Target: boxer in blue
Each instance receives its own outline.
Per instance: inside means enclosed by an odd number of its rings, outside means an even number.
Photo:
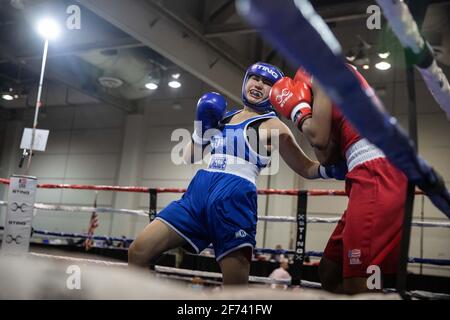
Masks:
[[[273,84],[284,76],[276,66],[264,63],[256,63],[249,67],[245,75],[242,88],[243,109],[236,111],[226,112],[227,101],[218,93],[208,93],[200,98],[197,105],[196,124],[192,139],[184,153],[185,158],[195,162],[193,155],[201,153],[209,143],[211,148],[211,158],[207,169],[198,171],[190,183],[186,192],[181,199],[171,203],[157,215],[156,219],[143,230],[129,248],[129,264],[142,267],[148,266],[149,262],[168,250],[179,247],[183,247],[199,253],[212,243],[216,258],[222,270],[224,285],[240,285],[248,283],[252,251],[255,246],[257,218],[257,197],[256,180],[262,170],[269,165],[275,144],[274,139],[278,140],[279,154],[295,172],[308,179],[335,177],[342,176],[343,168],[332,166],[326,168],[308,158],[297,144],[290,129],[279,119],[273,109],[269,99],[269,93]],[[256,133],[256,144],[250,143],[251,132]]]

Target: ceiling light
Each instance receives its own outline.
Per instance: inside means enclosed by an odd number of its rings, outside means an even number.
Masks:
[[[148,82],[150,83],[146,83],[145,86],[147,89],[151,90],[155,90],[159,87],[158,86],[157,84],[153,82]]]
[[[60,31],[60,27],[58,24],[55,20],[49,18],[45,18],[39,22],[37,28],[38,32],[44,39],[51,40],[55,39],[59,36],[61,29]]]
[[[371,67],[367,64],[365,64],[362,66],[364,70],[367,70]]]
[[[181,87],[181,83],[179,81],[174,80],[172,81],[171,81],[167,84],[172,88],[179,88]]]
[[[9,101],[14,100],[14,97],[12,95],[8,94],[3,94],[2,97],[3,99]]]
[[[391,68],[391,64],[385,61],[380,61],[382,62],[378,62],[375,66],[377,69],[382,70],[387,70]]]
[[[104,87],[110,89],[116,89],[122,86],[123,85],[123,81],[119,79],[114,77],[103,76],[99,78],[98,79],[99,83]]]
[[[172,74],[171,77],[175,79],[179,79],[180,77],[180,73],[174,73],[176,74]]]
[[[389,57],[390,53],[389,51],[385,51],[387,52],[382,52],[378,53],[378,56],[383,59],[385,59]]]

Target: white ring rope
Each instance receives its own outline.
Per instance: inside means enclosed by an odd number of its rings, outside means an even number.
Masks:
[[[402,0],[375,0],[382,7],[384,15],[388,21],[393,31],[403,46],[410,49],[418,56],[425,48],[426,44],[419,31],[418,27],[407,6]],[[416,66],[418,70],[421,74],[428,88],[439,105],[446,113],[450,121],[450,85],[448,80],[442,70],[437,64],[435,59],[433,58],[431,65],[423,66],[423,68]],[[428,50],[432,51],[431,46]]]
[[[172,273],[180,275],[192,276],[205,277],[222,279],[222,274],[220,273],[201,271],[185,269],[173,268],[174,267],[159,266],[155,266],[155,271],[162,273]],[[276,280],[271,278],[255,276],[249,276],[249,281],[254,282],[268,284],[283,284],[290,285],[292,281],[288,280]]]
[[[417,67],[417,69],[421,74],[424,80],[432,94],[435,99],[441,107],[447,114],[447,117],[450,121],[450,85],[448,80],[442,70],[437,64],[435,59],[430,66],[426,68],[421,68]]]
[[[94,212],[101,213],[113,213],[135,215],[148,217],[149,212],[144,210],[117,209],[105,207],[96,207],[78,206],[56,205],[47,204],[41,203],[35,203],[34,208],[47,211],[65,211],[74,213],[75,212],[86,212],[90,213]],[[9,204],[5,201],[0,201],[0,206],[6,206]]]
[[[60,256],[47,254],[37,253],[29,253],[29,255],[36,257],[43,258],[54,259],[63,261],[80,263],[101,265],[109,267],[123,267],[128,268],[128,263],[112,262],[108,261],[91,259],[70,257],[68,256]],[[222,274],[220,273],[201,271],[192,270],[161,266],[155,266],[155,271],[159,273],[174,274],[180,275],[222,279]],[[271,278],[254,276],[249,276],[249,281],[254,282],[268,284],[283,284],[290,285],[290,281],[286,280],[276,280]]]
[[[423,48],[425,44],[424,40],[421,36],[418,27],[407,6],[402,0],[375,0],[381,8],[382,7],[384,15],[388,21],[392,29],[404,47],[410,48],[415,54],[419,54]]]
[[[86,212],[90,213],[94,212],[103,213],[108,213],[127,214],[148,217],[149,213],[148,211],[142,210],[116,209],[104,207],[96,207],[77,206],[55,205],[36,203],[34,208],[47,211],[67,211],[72,213],[79,212]],[[421,227],[435,227],[450,228],[450,222],[422,221],[413,220],[412,226]],[[262,221],[294,223],[296,222],[296,217],[286,216],[258,216],[258,220]],[[322,218],[320,217],[307,217],[307,223],[336,223],[341,219],[338,217]],[[0,206],[7,206],[7,201],[0,201]]]
[[[413,226],[422,227],[439,227],[450,228],[450,222],[421,221],[415,220],[412,223]],[[285,222],[296,223],[296,217],[282,216],[258,216],[258,220],[264,221],[279,222]],[[322,217],[308,217],[307,220],[308,223],[337,223],[340,219],[340,217],[320,218]]]
[[[169,274],[157,273],[156,276],[161,279],[177,280],[186,281],[194,281],[196,277],[177,276],[173,274]],[[220,286],[221,284],[222,286],[222,281],[218,281],[207,279],[205,279],[201,278],[203,284],[211,284]]]
[[[202,271],[183,269],[161,266],[155,266],[155,270],[159,275],[163,275],[170,279],[181,280],[187,280],[186,276],[205,278],[209,278],[207,282],[220,285],[221,283],[211,279],[222,279],[222,274],[220,273]],[[53,259],[72,263],[74,262],[82,264],[92,264],[110,267],[115,267],[128,268],[128,263],[122,263],[99,260],[52,255],[39,253],[29,253],[29,255],[40,258]],[[449,299],[450,296],[446,294],[436,293],[416,290],[409,292],[413,298],[424,299]],[[282,284],[289,285],[292,283],[288,280],[276,280],[271,278],[254,276],[249,276],[249,282],[268,284]],[[316,282],[301,280],[301,287],[317,289],[321,289],[321,284]],[[393,294],[396,290],[388,289],[384,289],[385,293],[392,292]]]
[[[100,265],[111,267],[109,266],[116,267],[124,267],[128,268],[128,263],[113,262],[101,260],[90,259],[82,258],[78,258],[66,256],[62,256],[54,255],[39,253],[29,252],[28,254],[35,257],[42,258],[54,259],[63,261],[72,262],[84,263],[87,264],[87,263]]]

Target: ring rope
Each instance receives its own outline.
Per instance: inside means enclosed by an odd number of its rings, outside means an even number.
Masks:
[[[102,236],[98,236],[90,237],[86,234],[74,233],[54,232],[39,230],[34,230],[33,233],[35,234],[60,237],[77,238],[83,239],[88,238],[105,241],[107,240],[114,241],[126,242],[130,243],[135,240],[130,238],[125,238]],[[450,259],[435,259],[427,258],[409,257],[407,262],[414,264],[426,264],[442,266],[450,266]],[[275,254],[279,255],[282,254],[291,255],[296,254],[294,250],[273,249],[263,248],[255,248],[254,251],[256,253],[260,253]],[[304,256],[315,257],[322,257],[323,252],[319,251],[307,251]],[[0,226],[0,231],[4,228]]]
[[[222,274],[218,273],[184,269],[179,269],[171,267],[159,266],[155,266],[155,271],[161,274],[166,274],[169,278],[176,274],[177,275],[176,279],[183,280],[182,275],[187,276],[207,278],[215,278],[222,279]],[[78,258],[63,256],[51,255],[39,253],[29,253],[30,256],[41,258],[54,259],[62,261],[74,262],[88,264],[86,263],[93,264],[109,267],[116,267],[127,268],[129,264],[125,263],[115,262],[82,258]],[[413,297],[420,299],[450,299],[450,295],[440,293],[436,293],[424,291],[412,291],[408,293]],[[249,276],[249,282],[268,284],[283,284],[290,285],[290,281],[286,280],[277,280],[270,278],[253,276]],[[301,280],[301,287],[316,289],[321,289],[321,284],[316,282]],[[383,289],[383,293],[395,293],[396,289]],[[213,283],[219,284],[217,281]]]
[[[414,144],[400,127],[397,120],[385,112],[381,100],[377,98],[372,89],[364,89],[353,69],[347,65],[340,44],[322,18],[317,14],[309,1],[305,0],[287,1],[282,7],[276,2],[268,0],[246,0],[245,5],[237,6],[238,12],[251,25],[257,29],[260,33],[291,65],[301,66],[309,73],[318,80],[330,97],[338,106],[343,115],[359,133],[382,151],[394,166],[403,171],[411,183],[421,188],[435,206],[450,219],[450,194],[440,174],[435,170],[421,157],[417,153]],[[283,19],[273,19],[273,15],[283,17]],[[303,30],[300,33],[294,30]]]
[[[63,189],[86,190],[108,191],[125,192],[148,193],[152,190],[156,190],[157,193],[182,193],[186,192],[187,188],[154,188],[130,186],[118,186],[96,185],[61,184],[38,184],[38,188],[49,189]],[[258,194],[263,195],[287,195],[296,196],[303,190],[297,189],[258,189]],[[305,190],[308,196],[347,196],[346,191],[341,190],[310,189],[312,190]],[[8,185],[10,181],[4,178],[0,178],[0,184]],[[421,191],[416,189],[416,195],[420,195],[425,194]]]
[[[416,62],[416,67],[421,74],[428,88],[443,111],[447,113],[447,117],[450,121],[450,84],[443,71],[437,64],[433,55],[433,51],[431,47],[421,35],[418,27],[406,3],[399,0],[375,0],[382,7],[383,13],[395,34],[404,48],[408,48],[414,53]]]
[[[155,275],[159,278],[164,278],[172,280],[177,280],[193,282],[197,277],[178,276],[174,274],[168,274],[158,273]],[[223,285],[221,281],[207,279],[201,278],[202,280],[202,284],[211,284],[219,286]]]
[[[437,227],[450,228],[450,222],[445,222],[423,221],[419,221],[415,220],[417,221],[413,221],[412,225],[418,227]],[[281,222],[289,222],[293,223],[297,222],[296,217],[282,216],[258,216],[258,219],[262,221]],[[320,218],[322,217],[308,217],[306,222],[313,223],[337,223],[340,219],[340,217]]]
[[[114,208],[102,207],[75,206],[61,205],[55,205],[40,203],[35,203],[34,208],[46,211],[65,211],[73,213],[76,212],[85,212],[90,213],[94,212],[101,213],[113,213],[133,215],[143,216],[148,217],[149,212],[144,210],[115,209]],[[7,206],[8,202],[4,201],[0,201],[0,206]]]
[[[128,263],[119,262],[115,262],[100,260],[91,259],[83,258],[79,258],[64,256],[54,255],[39,253],[29,252],[28,254],[35,257],[44,258],[54,259],[62,261],[74,262],[95,264],[99,265],[117,267],[128,267]]]
[[[71,238],[91,239],[95,240],[110,241],[114,241],[127,242],[131,243],[134,239],[116,237],[102,236],[90,236],[86,234],[76,233],[54,232],[47,231],[43,230],[33,230],[33,233],[36,234],[41,235],[58,237],[59,236]],[[1,226],[0,229],[2,229]]]
[[[174,273],[184,275],[215,278],[221,279],[223,274],[213,272],[201,271],[185,269],[180,269],[172,267],[160,266],[155,266],[155,271],[163,273]],[[269,284],[283,284],[290,285],[291,281],[289,280],[278,280],[270,278],[265,277],[253,276],[249,276],[249,281],[252,282],[262,283]]]
[[[36,257],[54,259],[62,261],[82,263],[87,264],[87,263],[105,266],[128,268],[128,263],[115,262],[100,260],[82,258],[78,258],[65,256],[52,255],[39,253],[29,253],[29,255]],[[161,273],[175,273],[179,275],[184,275],[204,277],[215,278],[222,279],[222,274],[220,273],[182,269],[175,268],[162,266],[155,266],[155,271]],[[277,280],[265,277],[249,276],[249,281],[254,282],[269,284],[290,284],[290,281],[284,280]]]
[[[415,264],[428,264],[442,266],[450,266],[450,259],[437,259],[425,258],[409,257],[408,259],[408,263]],[[255,252],[263,253],[278,254],[295,254],[295,250],[279,250],[260,248],[255,248]],[[321,257],[323,256],[323,252],[319,251],[307,251],[304,256],[315,257]]]
[[[103,207],[72,206],[62,205],[56,205],[37,203],[33,206],[37,209],[48,211],[65,211],[74,213],[75,212],[86,212],[90,213],[94,212],[103,213],[108,213],[127,214],[148,217],[150,211],[142,210],[118,209]],[[258,216],[258,219],[262,221],[296,223],[296,217],[284,216]],[[437,227],[450,228],[450,222],[419,221],[413,221],[412,225],[418,227]],[[306,222],[313,223],[337,223],[340,219],[340,217],[321,218],[322,217],[308,217]],[[0,206],[7,206],[8,202],[0,200]]]

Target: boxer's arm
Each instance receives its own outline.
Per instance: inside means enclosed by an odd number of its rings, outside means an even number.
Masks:
[[[312,89],[314,97],[312,117],[310,119],[306,119],[302,128],[304,134],[311,145],[319,150],[326,150],[330,141],[331,133],[332,109],[332,102],[330,99],[314,80],[313,83]]]
[[[331,138],[326,148],[322,150],[320,150],[316,148],[314,148],[314,152],[318,161],[323,165],[331,165],[343,160],[339,146],[335,141]]]
[[[310,159],[303,151],[297,143],[291,131],[282,121],[277,118],[268,120],[263,124],[267,125],[268,129],[275,130],[279,140],[279,146],[278,146],[280,154],[283,159],[293,171],[305,178],[312,179],[320,178],[318,171],[319,163]],[[274,146],[274,141],[272,137],[272,149]]]

